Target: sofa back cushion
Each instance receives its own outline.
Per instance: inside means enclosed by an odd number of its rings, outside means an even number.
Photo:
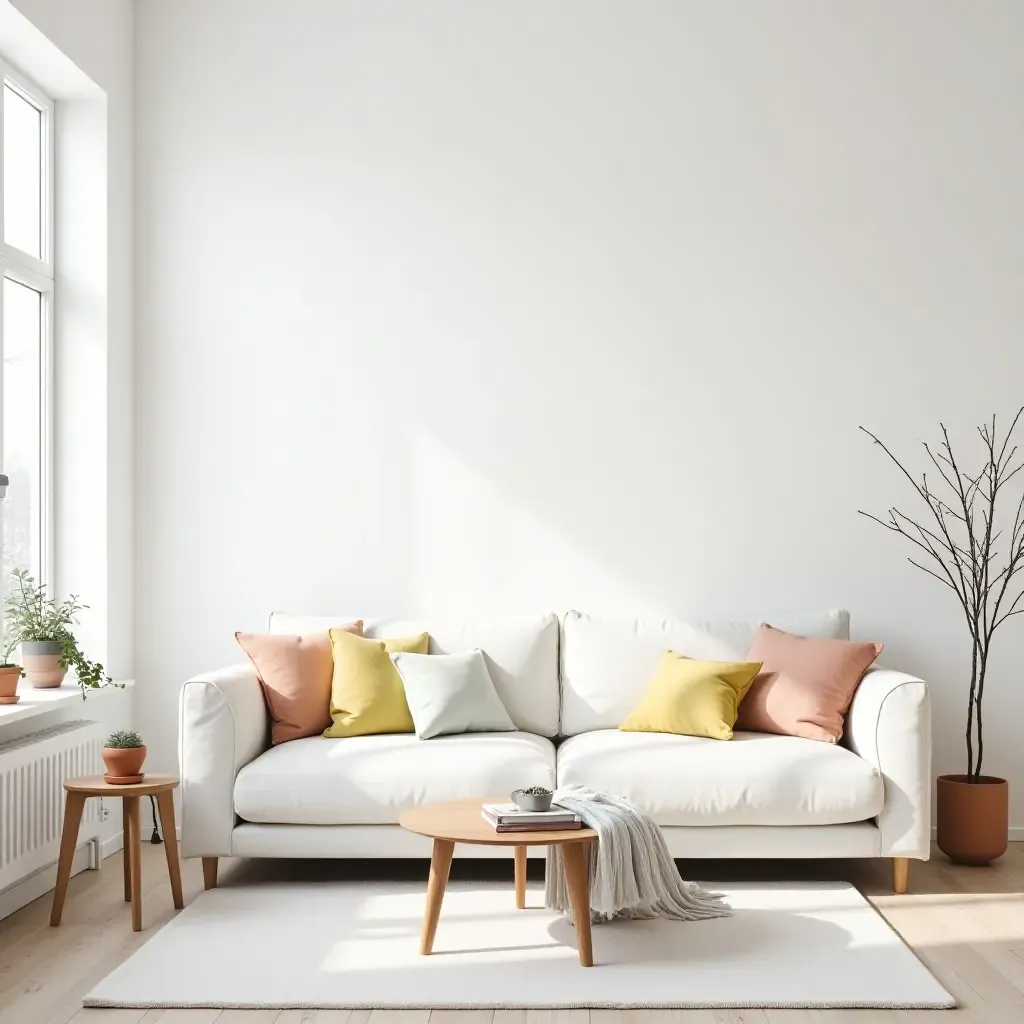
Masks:
[[[595,730],[618,728],[642,696],[666,650],[704,661],[744,661],[762,622],[769,621],[780,628],[799,635],[849,639],[849,613],[837,609],[824,614],[727,621],[688,621],[665,619],[631,619],[591,615],[575,611],[567,612],[562,622],[561,661],[561,733],[569,736]]]
[[[363,636],[380,638],[406,636],[421,632],[430,633],[430,654],[455,654],[480,649],[486,657],[488,672],[509,715],[519,730],[553,738],[559,732],[559,696],[558,663],[559,623],[554,612],[525,617],[485,619],[465,622],[424,619],[396,620],[364,618]],[[273,633],[309,633],[321,630],[325,633],[339,622],[338,616],[301,616],[274,611],[270,618],[269,631]]]

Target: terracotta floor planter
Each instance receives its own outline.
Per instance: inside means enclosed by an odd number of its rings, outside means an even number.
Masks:
[[[967,775],[945,775],[937,778],[937,845],[954,863],[985,866],[1005,853],[1008,843],[1008,782],[998,777],[982,776],[972,783]]]

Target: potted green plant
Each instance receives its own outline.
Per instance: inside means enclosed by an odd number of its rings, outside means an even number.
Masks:
[[[84,698],[87,688],[95,688],[110,682],[101,664],[87,659],[70,627],[78,623],[78,614],[88,607],[74,594],[59,603],[47,595],[45,585],[37,582],[27,571],[18,569],[12,572],[14,584],[6,603],[6,616],[9,635],[20,644],[25,677],[37,688],[60,687],[68,669],[73,667]]]
[[[18,643],[17,637],[5,631],[3,638],[2,651],[2,664],[0,664],[0,705],[7,705],[17,703],[20,698],[16,691],[23,671],[21,666],[11,662],[11,656],[13,649]]]
[[[1006,851],[1008,836],[1008,784],[1004,778],[982,774],[984,750],[983,701],[994,634],[1010,618],[1024,613],[1024,591],[1017,576],[1024,568],[1024,477],[1017,476],[1024,466],[1012,437],[1024,411],[1020,409],[1002,439],[997,433],[995,417],[977,430],[982,442],[982,460],[971,468],[955,456],[946,427],[940,423],[942,438],[936,447],[923,443],[930,470],[915,477],[874,434],[862,427],[902,473],[929,512],[920,522],[891,507],[887,519],[862,513],[915,546],[916,557],[907,560],[952,591],[964,616],[971,643],[971,666],[966,725],[967,773],[940,776],[937,781],[937,845],[953,862],[980,865],[988,864]],[[1016,478],[1012,491],[1006,486]]]
[[[119,730],[111,733],[107,738],[101,752],[106,769],[105,780],[112,784],[130,784],[142,781],[142,768],[147,752],[139,733],[134,730]]]

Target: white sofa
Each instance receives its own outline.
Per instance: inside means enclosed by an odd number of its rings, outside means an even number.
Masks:
[[[430,842],[397,827],[398,813],[423,802],[508,794],[520,786],[580,783],[625,795],[655,816],[675,857],[895,857],[895,887],[905,885],[907,858],[928,859],[930,830],[930,710],[926,683],[905,673],[875,667],[863,679],[846,720],[844,740],[837,745],[790,737],[738,732],[731,742],[670,735],[619,732],[617,728],[645,688],[666,648],[704,660],[743,659],[759,623],[616,619],[574,612],[468,623],[420,621],[367,621],[366,635],[395,636],[429,631],[432,654],[481,648],[486,654],[493,680],[519,732],[441,737],[422,742],[410,734],[337,739],[308,738],[270,747],[268,712],[251,666],[239,665],[196,677],[183,686],[180,703],[180,757],[183,854],[203,857],[207,886],[215,884],[217,857],[427,857]],[[849,637],[849,615],[837,610],[820,616],[770,619],[777,626],[809,635]],[[324,630],[349,617],[300,617],[274,613],[270,632],[299,634]],[[499,847],[457,847],[464,856],[507,856]]]

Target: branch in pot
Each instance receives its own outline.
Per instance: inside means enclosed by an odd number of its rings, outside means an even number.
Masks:
[[[925,442],[922,447],[932,470],[917,478],[875,434],[861,427],[900,471],[928,513],[918,520],[892,507],[884,518],[861,510],[861,514],[904,539],[917,550],[907,561],[954,592],[968,629],[972,644],[971,675],[968,697],[966,739],[969,778],[975,783],[981,779],[984,748],[982,709],[993,635],[1009,618],[1024,613],[1024,590],[1018,586],[1018,575],[1024,567],[1024,491],[1019,478],[1016,497],[1007,501],[1007,486],[1024,467],[1012,438],[1024,412],[1021,408],[1000,440],[995,416],[977,430],[982,443],[982,461],[972,469],[957,459],[946,427],[940,423],[942,440],[934,447]],[[1009,534],[997,525],[1005,521]],[[1013,511],[1012,527],[1009,522],[1009,510]]]

